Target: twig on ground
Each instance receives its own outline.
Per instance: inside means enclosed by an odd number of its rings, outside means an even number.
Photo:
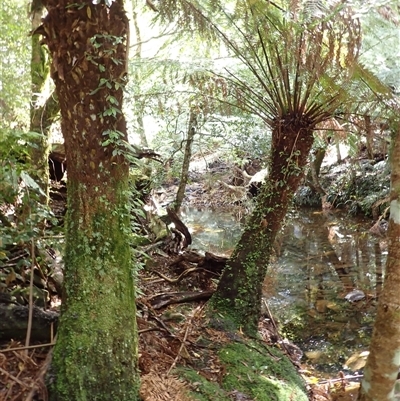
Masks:
[[[165,280],[170,283],[177,283],[183,279],[184,277],[190,273],[200,270],[204,270],[205,269],[197,268],[191,268],[184,270],[177,278],[173,279],[172,279],[159,272],[155,270],[150,270],[154,273],[158,275]]]
[[[38,389],[40,387],[46,389],[46,387],[44,383],[44,377],[46,373],[51,362],[52,356],[52,351],[54,350],[50,350],[47,355],[45,360],[40,369],[35,381],[35,383],[27,397],[26,396],[25,401],[31,401],[35,395],[35,393]],[[47,390],[46,393],[46,398],[44,399],[47,399]]]
[[[26,388],[30,388],[31,387],[27,385],[20,380],[16,377],[10,373],[0,367],[0,373],[4,374],[5,375],[15,382],[22,386]]]
[[[177,355],[174,361],[169,369],[166,374],[168,376],[173,369],[176,365],[180,357],[185,346],[185,342],[186,342],[189,331],[189,329],[192,325],[192,322],[196,315],[204,308],[205,304],[204,305],[197,307],[187,323],[186,326],[184,337],[181,342],[181,344]]]
[[[42,344],[32,345],[21,347],[4,349],[0,349],[0,353],[2,353],[14,351],[18,351],[28,349],[40,348],[45,347],[54,346],[55,344],[55,342],[51,342],[51,343]]]

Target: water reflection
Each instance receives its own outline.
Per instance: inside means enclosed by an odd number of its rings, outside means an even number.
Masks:
[[[228,212],[223,212],[208,210],[189,208],[183,208],[181,211],[181,217],[191,232],[193,241],[192,248],[203,250],[223,256],[229,256],[240,237],[244,222],[243,216],[237,215],[235,216]]]
[[[343,364],[354,352],[367,349],[369,342],[377,298],[382,287],[382,272],[386,257],[386,241],[369,233],[372,221],[352,218],[341,212],[332,212],[324,213],[310,209],[293,211],[288,215],[276,248],[277,256],[272,262],[264,284],[265,298],[274,315],[281,321],[286,334],[301,347],[309,361],[318,369],[326,372],[343,370]],[[219,254],[229,255],[240,235],[244,223],[227,213],[199,210],[185,210],[182,217],[185,222],[192,230],[195,247]],[[365,294],[365,298],[356,302],[350,302],[344,297],[356,288]]]
[[[382,269],[386,256],[386,241],[369,233],[371,222],[350,217],[342,213],[325,213],[308,210],[302,210],[291,213],[283,230],[281,253],[270,269],[277,269],[277,292],[268,301],[273,312],[279,317],[287,331],[306,353],[314,364],[321,370],[327,371],[341,369],[344,361],[357,350],[366,348],[369,342],[377,297],[382,287]],[[348,302],[345,297],[355,288],[365,293],[365,298],[357,302]]]

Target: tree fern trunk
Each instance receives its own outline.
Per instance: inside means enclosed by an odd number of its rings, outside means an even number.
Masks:
[[[257,332],[257,327],[261,312],[262,285],[267,272],[273,244],[294,194],[302,178],[304,168],[307,162],[307,158],[313,142],[313,132],[311,128],[292,125],[284,128],[276,127],[273,132],[273,137],[269,167],[270,173],[257,198],[257,204],[231,257],[223,273],[215,293],[211,300],[212,306],[229,317],[248,334],[253,335]]]

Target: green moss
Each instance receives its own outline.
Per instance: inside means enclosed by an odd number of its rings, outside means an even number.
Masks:
[[[177,371],[178,374],[190,383],[194,390],[189,392],[189,396],[195,400],[204,401],[230,401],[231,399],[223,389],[219,385],[217,382],[211,382],[206,379],[194,370],[189,368],[179,368]]]
[[[278,349],[269,347],[265,344],[254,340],[246,340],[240,339],[222,347],[218,354],[220,360],[226,372],[221,383],[208,380],[193,369],[185,367],[177,368],[177,373],[188,382],[193,390],[188,393],[191,398],[202,401],[220,401],[231,400],[230,395],[240,393],[251,399],[259,401],[308,401],[305,384],[290,360]]]
[[[136,234],[137,233],[133,233],[131,234],[132,244],[134,246],[140,246],[149,245],[151,242],[148,238],[142,235]]]
[[[87,193],[84,186],[76,183],[70,179],[68,196],[69,208],[66,219],[67,225],[67,240],[65,262],[65,295],[49,381],[50,399],[58,401],[71,400],[137,400],[139,381],[137,367],[137,338],[135,312],[135,298],[129,238],[129,215],[125,209],[126,199],[126,181],[122,180],[115,183],[113,189],[105,185],[103,193],[96,197],[83,195]]]
[[[284,401],[294,400],[299,401],[308,399],[305,388],[304,383],[298,374],[295,368],[286,356],[282,354],[279,350],[262,345],[254,341],[246,343],[232,343],[222,349],[219,354],[221,362],[226,366],[227,372],[223,381],[223,386],[227,392],[236,390],[245,394],[251,398],[261,401],[271,401],[275,400]]]

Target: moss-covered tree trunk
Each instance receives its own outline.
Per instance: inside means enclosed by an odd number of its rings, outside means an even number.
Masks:
[[[126,140],[126,125],[121,109],[126,68],[128,23],[121,0],[110,1],[110,7],[103,3],[94,5],[92,1],[60,0],[45,0],[48,13],[43,23],[43,30],[52,58],[52,73],[61,109],[63,134],[68,165],[68,211],[66,219],[65,286],[58,336],[49,376],[50,400],[116,400],[125,401],[138,400],[137,337],[134,276],[130,245],[130,226],[128,200],[128,185],[129,165],[121,153],[120,140]]]
[[[197,128],[197,113],[194,107],[191,107],[189,117],[187,136],[185,146],[184,157],[182,165],[181,175],[175,202],[174,211],[178,212],[182,204],[185,195],[185,191],[186,187],[189,177],[189,171],[190,163],[192,152],[192,147]]]
[[[388,252],[385,276],[383,287],[379,300],[370,347],[370,351],[365,368],[358,401],[394,401],[394,388],[400,366],[400,248],[399,244],[400,240],[400,129],[394,139],[391,157],[391,174],[390,215],[388,233]]]
[[[268,178],[261,188],[255,209],[249,219],[242,235],[222,275],[216,291],[211,300],[211,305],[232,318],[247,334],[255,335],[261,312],[262,286],[266,274],[274,240],[279,230],[295,191],[300,183],[302,176],[313,141],[313,128],[302,122],[290,123],[292,118],[288,116],[289,123],[274,128],[272,136],[271,155],[268,169],[269,173]]]

